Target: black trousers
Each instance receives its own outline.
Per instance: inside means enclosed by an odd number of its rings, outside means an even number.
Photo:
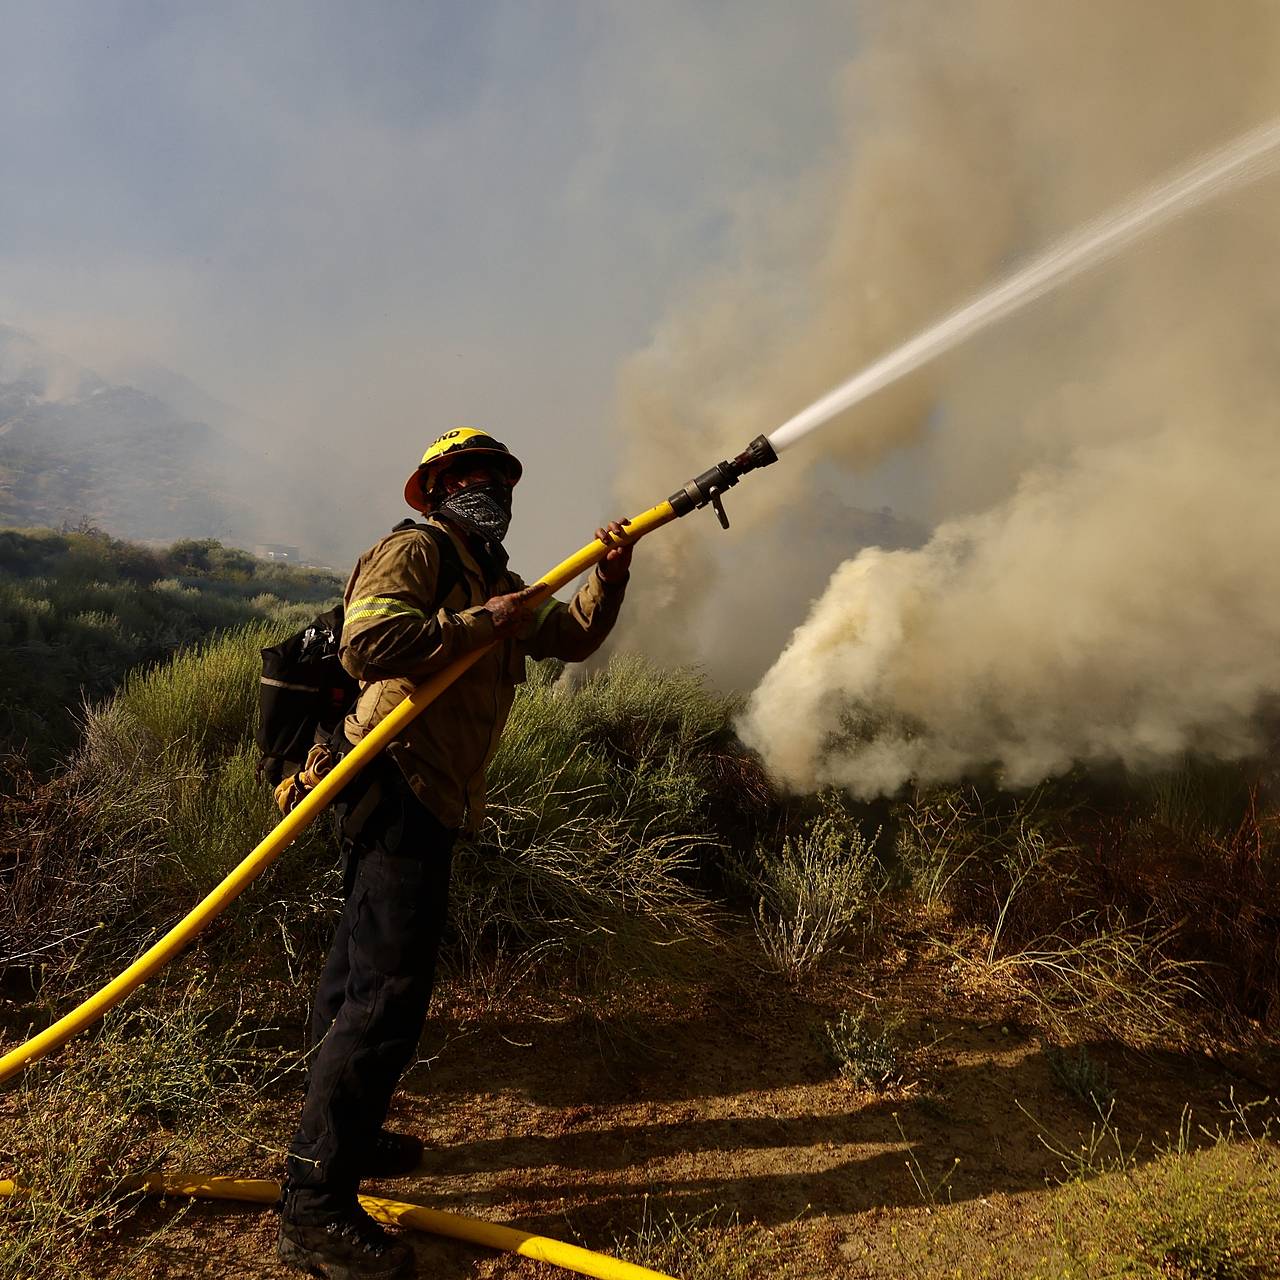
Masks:
[[[446,920],[451,856],[457,832],[443,826],[416,799],[397,767],[389,761],[374,764],[382,797],[350,840],[344,871],[344,906],[318,986],[310,1023],[309,1079],[300,1123],[287,1157],[283,1213],[298,1221],[321,1220],[353,1208],[364,1157],[385,1119],[396,1084],[415,1054],[431,995],[437,955]]]

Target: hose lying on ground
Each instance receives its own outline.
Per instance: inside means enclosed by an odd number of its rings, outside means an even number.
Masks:
[[[671,1276],[555,1240],[504,1226],[407,1203],[373,1196],[360,1196],[360,1203],[371,1216],[382,1223],[420,1230],[525,1256],[598,1280],[676,1280]],[[205,1176],[196,1174],[150,1174],[124,1180],[122,1190],[136,1190],[151,1194],[233,1200],[272,1205],[279,1201],[280,1185],[271,1180]],[[0,1180],[0,1198],[24,1194],[22,1188],[12,1180]]]

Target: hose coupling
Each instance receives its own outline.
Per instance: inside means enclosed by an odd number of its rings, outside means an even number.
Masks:
[[[751,441],[745,450],[732,460],[723,461],[694,478],[669,498],[670,505],[680,517],[710,504],[713,508],[722,527],[728,530],[729,521],[722,502],[723,493],[738,483],[740,477],[750,471],[777,461],[777,455],[769,441],[763,434]]]

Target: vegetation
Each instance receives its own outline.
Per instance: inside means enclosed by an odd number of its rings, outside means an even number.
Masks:
[[[730,745],[727,726],[736,704],[711,693],[687,673],[664,676],[638,661],[620,660],[572,693],[560,687],[555,663],[531,673],[494,770],[494,802],[482,837],[460,851],[447,967],[490,1000],[533,972],[559,972],[567,962],[585,991],[608,991],[620,977],[679,973],[690,950],[705,960],[721,914],[696,887],[704,854],[728,841],[715,826],[729,777],[745,779],[766,805],[769,792],[756,764]],[[44,784],[28,775],[0,813],[0,954],[12,973],[27,963],[40,987],[41,1015],[111,974],[135,952],[138,940],[169,924],[240,859],[271,825],[269,791],[254,777],[253,714],[260,649],[283,631],[280,622],[252,624],[186,650],[166,665],[132,673],[111,700],[87,713],[81,745],[64,772]],[[294,1015],[315,979],[337,887],[338,844],[322,821],[205,935],[185,962],[208,976],[200,997],[201,1015],[241,1033],[237,994],[251,984],[257,1020]],[[86,1209],[87,1181],[53,1181],[48,1196],[22,1209],[20,1239],[80,1230],[98,1211]],[[178,1148],[156,1151],[106,1122],[99,1131],[120,1137],[110,1162],[91,1160],[101,1174],[129,1162],[146,1167]],[[243,1110],[202,1048],[189,1062],[204,1072],[225,1124],[244,1123]],[[123,1014],[106,1019],[122,1071],[136,1051]],[[33,1146],[23,1156],[39,1167],[53,1152]],[[38,1114],[22,1112],[19,1127],[40,1128]],[[741,805],[733,804],[731,828],[743,823]],[[279,948],[261,948],[263,937],[279,939]]]
[[[851,815],[827,796],[821,813],[790,834],[783,835],[780,847],[758,844],[750,864],[737,863],[738,880],[756,896],[755,927],[763,958],[793,984],[799,983],[849,940],[856,926],[869,925],[878,893],[884,886],[884,873],[874,853],[875,839],[868,840],[859,830]]]
[[[30,776],[11,798],[0,798],[0,870],[9,891],[0,898],[0,954],[10,965],[38,960],[49,990],[90,983],[132,953],[138,934],[170,923],[244,856],[269,828],[273,811],[269,791],[256,778],[251,728],[261,647],[280,639],[288,623],[257,623],[188,650],[166,666],[134,672],[111,701],[86,713],[82,744],[65,771],[43,785]],[[312,889],[318,857],[331,861],[334,851],[319,837],[311,837],[287,863],[291,884],[276,883],[271,905],[243,904],[232,910],[251,917],[264,910],[277,918],[306,909],[317,916],[324,908]]]
[[[723,1212],[718,1205],[690,1217],[656,1207],[644,1196],[639,1227],[630,1236],[616,1241],[616,1255],[657,1271],[690,1280],[751,1280],[755,1277],[782,1274],[783,1255],[777,1238],[756,1224],[742,1224],[736,1214]]]
[[[138,1205],[139,1197],[129,1192],[128,1180],[168,1163],[191,1168],[222,1160],[235,1141],[230,1118],[250,1124],[277,1060],[235,1019],[221,1020],[212,1012],[200,979],[163,987],[159,1003],[110,1018],[101,1034],[71,1047],[56,1063],[39,1065],[20,1081],[5,1131],[4,1150],[20,1173],[21,1193],[0,1208],[6,1227],[0,1234],[0,1277],[133,1276],[131,1264],[141,1250],[158,1242],[152,1237],[127,1250],[116,1265],[104,1267],[89,1242],[107,1240]]]
[[[570,1016],[612,1027],[652,999],[680,1009],[800,1010],[820,1044],[742,1048],[744,1059],[813,1055],[800,1074],[866,1089],[913,1195],[930,1222],[893,1253],[907,1271],[999,1275],[1273,1276],[1280,1185],[1273,1131],[1262,1114],[1241,1105],[1211,1132],[1190,1124],[1163,1146],[1120,1141],[1125,1092],[1108,1067],[1127,1049],[1206,1056],[1275,1046],[1280,1028],[1280,885],[1275,821],[1248,769],[1193,761],[1159,779],[1069,777],[1017,796],[985,783],[915,791],[870,808],[835,794],[784,801],[732,732],[738,701],[712,692],[697,674],[621,656],[574,684],[555,663],[531,665],[491,772],[491,804],[482,831],[459,847],[444,967],[451,997],[469,1020],[500,1026],[536,998],[541,1019]],[[0,589],[25,602],[3,642],[43,665],[41,645],[83,647],[81,666],[7,689],[9,722],[95,687],[111,690],[81,713],[78,736],[52,773],[10,760],[0,794],[0,998],[11,997],[0,1031],[8,1045],[111,975],[243,857],[276,817],[251,743],[260,650],[318,609],[333,580],[288,574],[207,542],[152,553],[87,532],[57,534],[0,533]],[[256,1118],[297,1084],[301,1015],[323,954],[338,892],[339,843],[324,819],[209,929],[162,981],[1,1098],[0,1177],[20,1169],[29,1194],[0,1208],[0,1277],[85,1274],[87,1231],[119,1226],[121,1276],[148,1246],[119,1178],[148,1168],[224,1163],[272,1127]],[[901,1001],[868,975],[919,971],[938,1012],[982,1008],[996,1027],[1033,1027],[1044,1096],[1095,1127],[1088,1142],[1044,1138],[1066,1168],[1046,1197],[1042,1253],[988,1251],[979,1264],[959,1206],[987,1193],[954,1153],[922,1136],[931,1117],[950,1117],[943,1047],[911,1045]],[[686,1277],[783,1275],[774,1232],[695,1199],[631,1212],[603,1219],[628,1257]],[[77,598],[120,621],[117,628],[72,611]],[[608,1068],[626,1075],[638,1034]]]
[[[454,971],[467,973],[501,957],[577,955],[605,976],[655,962],[669,971],[682,946],[709,939],[717,912],[695,886],[701,856],[724,843],[715,826],[731,771],[763,788],[758,768],[742,753],[731,768],[723,739],[734,705],[679,672],[665,680],[637,660],[621,660],[571,694],[559,688],[555,663],[535,672],[523,690],[495,766],[490,818],[479,839],[459,851],[454,894],[456,939],[448,960]],[[0,956],[14,960],[39,953],[47,981],[88,982],[114,964],[140,928],[157,928],[234,866],[269,828],[275,812],[268,791],[254,776],[253,719],[261,648],[279,638],[285,623],[257,623],[186,650],[167,665],[130,674],[114,699],[87,713],[81,747],[61,776],[11,798],[0,829],[0,863],[11,890],[0,903]],[[257,931],[263,911],[292,933],[325,910],[339,851],[332,833],[323,821],[282,864],[266,891],[248,895],[229,918]],[[235,928],[221,930],[223,944],[233,948],[242,940]]]
[[[878,1023],[864,1013],[842,1010],[836,1021],[824,1025],[824,1039],[830,1057],[843,1077],[858,1086],[876,1091],[883,1091],[899,1080],[902,1066],[902,1055],[896,1026]]]
[[[0,529],[0,750],[20,751],[42,769],[75,743],[75,722],[84,702],[104,698],[130,670],[159,660],[217,630],[235,627],[253,619],[289,617],[300,623],[340,592],[341,584],[332,574],[267,563],[213,540],[186,540],[160,550],[121,541],[88,527],[65,531]]]
[[[1216,1124],[1200,1125],[1188,1108],[1174,1134],[1155,1142],[1122,1135],[1112,1109],[1097,1117],[1083,1143],[1039,1134],[1058,1164],[1037,1206],[1015,1234],[975,1230],[973,1201],[953,1203],[949,1186],[928,1182],[913,1149],[907,1156],[926,1214],[913,1220],[910,1234],[897,1229],[891,1236],[903,1275],[971,1276],[989,1280],[1277,1280],[1280,1275],[1280,1150],[1274,1140],[1275,1116],[1268,1101],[1244,1106],[1228,1095]]]
[[[1162,778],[1106,784],[1074,776],[1025,796],[1005,796],[973,785],[921,794],[900,806],[902,867],[916,898],[931,912],[940,935],[954,940],[954,954],[973,986],[998,988],[1030,1006],[1045,1029],[1064,1034],[1090,1026],[1133,1045],[1188,1044],[1211,1022],[1226,1037],[1248,1035],[1251,1027],[1280,1031],[1280,952],[1275,924],[1280,907],[1279,851],[1274,820],[1261,814],[1249,772],[1191,761]],[[1215,817],[1174,830],[1152,798],[1175,790],[1187,798],[1224,791],[1229,776],[1233,803],[1225,811],[1218,800],[1194,804],[1195,811]]]
[[[1226,1107],[1226,1121],[1211,1129],[1197,1125],[1188,1110],[1176,1135],[1154,1149],[1152,1161],[1139,1163],[1140,1143],[1127,1147],[1106,1113],[1085,1148],[1063,1154],[1065,1214],[1055,1229],[1060,1275],[1084,1278],[1103,1274],[1177,1278],[1181,1280],[1266,1280],[1280,1275],[1280,1155],[1271,1139],[1272,1119],[1231,1100]]]
[[[1110,1086],[1108,1068],[1092,1056],[1084,1045],[1078,1045],[1074,1053],[1049,1044],[1045,1050],[1052,1077],[1067,1093],[1101,1113],[1107,1113],[1116,1101]]]

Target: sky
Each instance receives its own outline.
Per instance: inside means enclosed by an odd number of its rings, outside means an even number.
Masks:
[[[306,455],[338,493],[344,546],[353,555],[401,514],[402,481],[431,437],[456,424],[483,425],[526,459],[515,533],[517,565],[534,573],[578,546],[613,505],[619,459],[612,425],[617,374],[699,277],[733,260],[755,192],[784,205],[790,185],[821,169],[839,135],[838,82],[858,39],[853,6],[816,0],[786,7],[762,0],[635,4],[565,0],[357,4],[284,1],[190,5],[114,0],[0,0],[0,318],[108,375],[152,364],[171,369],[244,412],[251,442],[278,456]],[[657,500],[687,478],[673,473]]]

